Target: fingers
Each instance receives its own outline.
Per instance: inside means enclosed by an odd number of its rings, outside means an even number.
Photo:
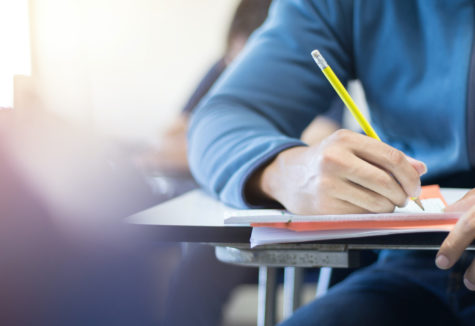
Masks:
[[[406,155],[406,158],[411,165],[415,168],[419,175],[420,176],[425,175],[423,174],[427,173],[427,166],[422,162],[415,159],[411,157]]]
[[[455,204],[450,206],[445,210],[454,212],[461,211],[467,211],[460,219],[444,241],[436,257],[436,264],[439,268],[444,269],[451,268],[460,257],[465,249],[471,244],[475,237],[475,189],[473,189],[463,197],[460,201]],[[467,288],[472,291],[475,291],[475,259],[467,269],[464,276],[464,283]]]
[[[369,190],[370,192],[380,194],[382,198],[391,203],[393,208],[396,206],[402,207],[406,205],[408,200],[408,196],[397,181],[385,171],[367,162],[355,157],[355,159],[349,162],[353,167],[352,169],[348,169],[348,173],[344,176],[352,182],[361,186]]]
[[[471,264],[466,271],[464,277],[464,283],[467,288],[472,291],[475,291],[475,260],[473,260]]]
[[[353,183],[349,181],[339,180],[334,181],[341,184],[336,186],[339,190],[334,196],[339,199],[343,201],[347,202],[357,207],[364,212],[379,213],[392,212],[394,209],[394,204],[390,200],[383,196],[377,193],[367,189],[359,185]]]
[[[319,207],[312,210],[314,212],[318,212],[318,214],[362,214],[369,213],[369,211],[363,208],[341,199],[335,198],[327,198],[329,199],[324,201],[326,202],[317,206]],[[298,214],[306,214],[306,211],[302,211]]]
[[[357,155],[363,159],[373,164],[378,166],[387,171],[397,180],[407,195],[414,197],[420,196],[421,192],[420,176],[416,170],[407,160],[404,154],[398,150],[384,144],[379,144],[385,146],[379,146],[378,150],[372,151],[367,148],[358,152]]]
[[[464,197],[455,203],[451,205],[448,206],[445,210],[445,212],[465,212],[469,210],[470,208],[475,206],[475,189],[473,189],[467,193]]]
[[[474,207],[464,214],[456,224],[454,228],[448,235],[442,244],[440,249],[436,257],[436,264],[439,268],[444,269],[451,268],[460,257],[469,244],[475,239],[475,207]]]
[[[333,146],[326,146],[325,150],[319,153],[320,163],[326,173],[330,173],[346,179],[383,196],[390,200],[395,206],[404,206],[407,202],[409,196],[418,196],[421,188],[418,169],[422,172],[426,170],[425,165],[421,162],[411,159],[412,165],[403,153],[377,140],[346,130],[340,130],[332,135],[324,146],[329,144]]]
[[[337,137],[343,138],[341,140],[347,142],[357,156],[371,164],[381,168],[391,174],[397,181],[408,196],[413,197],[419,197],[421,190],[420,175],[414,166],[410,163],[405,155],[400,151],[380,141],[355,133],[338,131],[336,134],[341,133]]]
[[[282,204],[290,211],[300,214],[333,214],[376,212],[388,212],[393,210],[395,205],[404,206],[409,196],[418,196],[421,188],[419,174],[426,170],[422,162],[407,159],[403,153],[377,140],[346,130],[340,130],[327,137],[319,146],[299,147],[286,150],[282,152],[249,181],[258,180],[256,188],[263,194],[262,198],[274,199]]]

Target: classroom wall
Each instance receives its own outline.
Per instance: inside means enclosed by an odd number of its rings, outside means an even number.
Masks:
[[[30,0],[32,31],[33,65],[32,70],[33,78],[43,106],[72,120],[89,123],[107,134],[122,138],[152,142],[178,112],[200,77],[222,53],[229,20],[238,0],[84,0]]]

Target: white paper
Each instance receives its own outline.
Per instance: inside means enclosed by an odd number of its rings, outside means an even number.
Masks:
[[[296,243],[323,240],[364,237],[386,235],[395,234],[443,231],[449,231],[450,227],[443,226],[436,228],[429,228],[412,230],[410,229],[395,229],[387,230],[381,229],[373,230],[375,229],[341,230],[313,231],[308,231],[298,232],[286,229],[263,227],[253,228],[250,241],[252,247],[268,244],[287,243]]]
[[[256,210],[252,209],[246,210],[233,210],[228,212],[229,217],[225,220],[225,224],[233,224],[248,225],[252,223],[277,223],[300,222],[328,222],[351,221],[375,221],[384,220],[388,221],[401,220],[409,220],[440,219],[453,218],[453,214],[443,214],[444,204],[439,198],[423,199],[424,211],[411,200],[408,205],[402,208],[396,208],[393,213],[367,214],[322,215],[294,215],[284,210],[268,209],[264,209]]]
[[[393,213],[381,214],[361,214],[339,215],[307,216],[296,216],[284,211],[269,210],[269,215],[264,214],[264,210],[260,210],[259,214],[254,214],[252,210],[248,210],[246,214],[241,214],[229,220],[235,223],[239,220],[249,222],[274,222],[278,220],[282,222],[317,221],[345,221],[366,220],[370,221],[383,220],[408,220],[441,219],[453,218],[459,214],[447,214],[443,213],[444,203],[438,198],[422,200],[424,211],[416,204],[411,200],[406,207],[400,208],[396,208]],[[408,229],[356,229],[334,230],[304,231],[296,231],[284,229],[265,227],[258,227],[253,229],[250,241],[252,247],[267,244],[286,243],[305,242],[321,240],[363,237],[407,233],[421,232],[450,231],[450,226],[441,226],[439,227]]]
[[[424,199],[420,201],[423,203],[424,211],[413,201],[409,201],[405,207],[400,208],[396,207],[394,211],[396,213],[421,213],[425,214],[432,213],[442,213],[445,205],[441,199],[437,198],[432,198],[428,199]]]

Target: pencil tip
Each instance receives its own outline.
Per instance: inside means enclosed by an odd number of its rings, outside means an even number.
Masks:
[[[415,198],[414,201],[424,212],[425,210],[425,209],[420,199],[419,198]]]

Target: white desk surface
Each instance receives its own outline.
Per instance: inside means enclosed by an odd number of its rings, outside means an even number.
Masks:
[[[166,202],[150,208],[129,217],[128,222],[136,224],[176,226],[201,226],[224,227],[224,220],[226,213],[231,211],[232,209],[212,197],[201,190],[193,190],[183,195],[170,200]]]

